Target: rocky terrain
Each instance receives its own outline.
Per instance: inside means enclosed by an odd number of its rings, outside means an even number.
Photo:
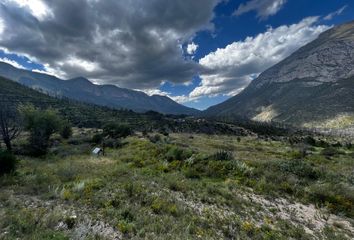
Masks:
[[[342,128],[350,127],[354,122],[354,21],[333,28],[320,35],[318,39],[301,48],[286,59],[264,72],[256,79],[240,94],[218,105],[212,107],[205,111],[206,116],[230,116],[234,115],[246,117],[258,121],[275,121],[284,122],[306,127]]]

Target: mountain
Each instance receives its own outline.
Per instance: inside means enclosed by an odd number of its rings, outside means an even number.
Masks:
[[[81,77],[68,80],[62,80],[56,77],[49,75],[16,68],[6,63],[0,62],[0,76],[7,78],[29,87],[49,94],[53,96],[64,97],[88,103],[120,109],[130,109],[137,112],[145,112],[150,110],[166,114],[185,114],[190,115],[197,114],[199,111],[195,109],[186,107],[173,101],[173,100],[167,97],[157,95],[149,96],[142,92],[121,88],[111,85],[98,85],[94,84],[85,78]]]
[[[317,39],[301,48],[284,60],[264,72],[239,94],[222,103],[207,109],[203,114],[207,116],[242,117],[259,121],[277,121],[305,127],[346,127],[354,124],[354,21],[333,28],[321,34]]]

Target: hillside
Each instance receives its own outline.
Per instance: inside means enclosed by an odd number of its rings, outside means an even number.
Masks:
[[[56,109],[59,113],[70,121],[74,126],[90,128],[100,128],[109,122],[116,122],[127,125],[138,131],[178,132],[217,134],[246,135],[250,134],[250,131],[246,130],[242,127],[236,126],[232,124],[227,124],[210,121],[200,121],[192,117],[188,117],[184,115],[165,115],[151,111],[144,113],[136,113],[130,110],[120,110],[72,100],[70,99],[59,99],[39,92],[7,79],[0,77],[0,103],[12,104],[16,107],[21,104],[32,104],[37,107],[44,108],[51,108]]]
[[[277,121],[307,127],[318,127],[335,128],[350,127],[354,122],[354,21],[346,24],[333,28],[321,34],[316,40],[301,48],[289,57],[264,72],[256,79],[242,92],[236,96],[220,104],[207,109],[204,114],[208,116],[240,116],[259,121]]]
[[[138,126],[148,121],[147,116],[126,110],[116,110],[91,104],[87,104],[67,99],[58,99],[39,92],[4,78],[0,76],[0,102],[16,107],[21,104],[32,104],[37,107],[44,108],[52,108],[57,110],[64,116],[70,120],[75,126],[84,127],[98,127],[110,121],[118,121],[124,123],[128,123],[133,126]]]
[[[48,75],[20,69],[18,69],[6,63],[0,62],[0,75],[19,83],[37,90],[40,90],[54,96],[69,98],[75,100],[118,109],[129,109],[138,112],[145,112],[151,110],[166,114],[185,114],[192,115],[198,113],[198,110],[186,107],[173,101],[173,100],[167,97],[157,95],[149,96],[142,92],[117,87],[113,85],[98,85],[94,84],[85,78],[81,77],[68,80],[62,80],[56,77]]]

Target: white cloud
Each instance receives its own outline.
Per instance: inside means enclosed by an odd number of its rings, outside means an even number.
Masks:
[[[48,17],[54,16],[53,15],[53,14],[48,6],[41,0],[5,0],[5,2],[12,3],[10,2],[16,3],[19,7],[23,8],[28,9],[31,14],[39,20],[42,20]]]
[[[195,53],[197,50],[199,46],[200,45],[198,45],[193,42],[189,44],[188,44],[186,49],[188,54],[191,55],[195,54]]]
[[[258,18],[262,20],[274,15],[279,11],[280,11],[287,1],[288,0],[251,0],[246,3],[242,3],[234,13],[234,15],[239,16],[245,13],[252,11],[256,11],[257,13]]]
[[[99,64],[94,62],[88,61],[85,60],[74,56],[72,56],[67,59],[67,60],[63,62],[59,62],[58,64],[62,66],[64,65],[68,65],[68,66],[81,69],[82,71],[91,72],[97,71],[101,69],[100,68]]]
[[[198,97],[193,97],[189,95],[182,95],[178,96],[169,96],[171,99],[181,104],[187,103],[190,102],[198,102]]]
[[[141,90],[145,93],[150,96],[156,95],[165,96],[169,96],[170,94],[170,93],[162,91],[159,89],[143,89],[145,90]],[[136,89],[136,91],[142,91],[137,89]]]
[[[35,72],[45,74],[51,75],[62,79],[65,79],[67,76],[64,72],[59,69],[54,68],[52,67],[48,64],[44,64],[43,67],[44,65],[44,70],[34,69],[30,70],[33,72]]]
[[[3,20],[0,18],[0,38],[1,40],[1,36],[5,29],[5,25]]]
[[[288,56],[302,46],[315,39],[321,33],[329,28],[329,26],[321,25],[316,25],[318,17],[304,18],[300,23],[287,26],[286,25],[275,28],[268,28],[266,32],[260,34],[254,37],[248,37],[243,41],[235,42],[223,48],[210,53],[198,61],[206,70],[201,75],[201,84],[190,93],[190,97],[196,98],[204,96],[214,96],[222,94],[227,95],[235,94],[239,92],[245,87],[262,72],[279,62]]]
[[[168,97],[177,102],[181,104],[188,102],[191,102],[197,100],[197,98],[192,97],[188,95],[173,96],[170,92],[166,92],[159,89],[144,89],[143,92],[150,96],[157,95],[164,96]],[[136,91],[142,91],[137,89],[136,89]]]
[[[17,62],[8,58],[4,57],[2,58],[0,58],[0,62],[4,62],[13,66],[20,69],[25,69],[27,68]]]
[[[334,17],[342,14],[348,6],[346,5],[336,11],[331,13],[324,17],[324,20],[332,20]]]

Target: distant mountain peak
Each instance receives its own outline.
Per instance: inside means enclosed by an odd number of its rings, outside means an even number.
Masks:
[[[167,114],[186,114],[190,115],[197,114],[199,111],[195,109],[184,106],[175,102],[171,99],[165,96],[153,96],[151,97],[142,92],[122,88],[112,85],[97,85],[91,82],[87,79],[83,77],[79,77],[67,80],[62,80],[56,77],[50,75],[38,73],[26,70],[18,69],[6,63],[0,62],[0,76],[4,77],[17,82],[34,89],[40,90],[54,96],[61,96],[80,101],[119,109],[123,108],[133,110],[137,112],[145,112],[150,110]]]
[[[287,58],[264,72],[243,91],[236,96],[220,104],[207,109],[203,114],[211,116],[238,116],[260,121],[276,121],[290,123],[302,126],[320,126],[320,123],[329,122],[344,115],[346,120],[353,119],[342,123],[339,127],[354,124],[354,21],[335,27],[323,33],[314,41],[304,46]]]

